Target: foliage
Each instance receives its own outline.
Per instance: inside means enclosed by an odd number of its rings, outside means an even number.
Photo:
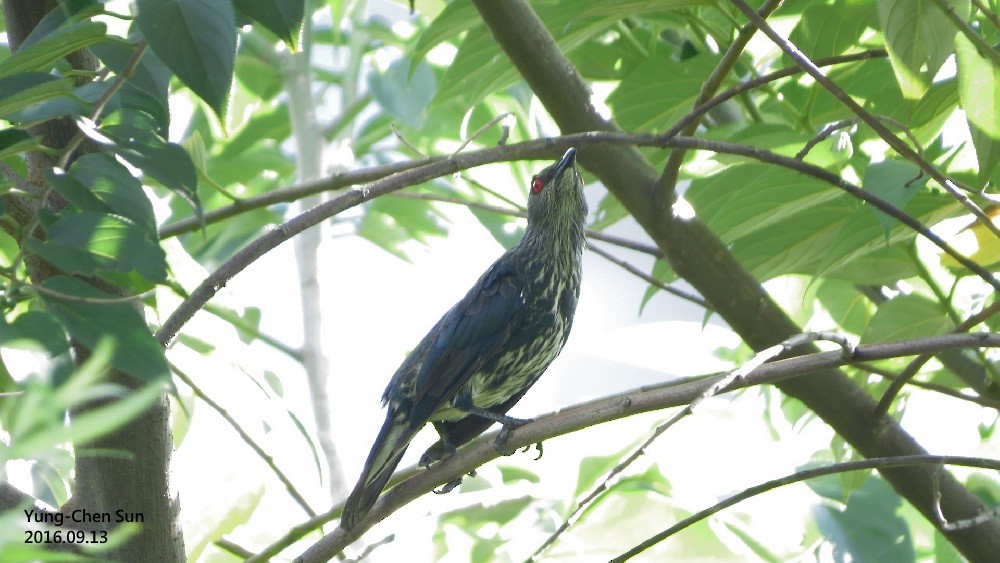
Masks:
[[[181,406],[196,402],[177,393],[158,329],[198,281],[180,272],[193,263],[211,272],[291,215],[288,205],[307,196],[386,178],[394,161],[452,154],[468,138],[476,148],[555,135],[554,125],[471,1],[426,0],[408,19],[401,4],[360,1],[142,0],[129,2],[62,0],[42,18],[17,49],[0,55],[0,272],[3,282],[0,334],[0,397],[0,461],[27,459],[52,471],[36,481],[37,497],[65,503],[72,478],[68,464],[54,461],[134,419],[167,387]],[[593,103],[626,132],[663,134],[716,94],[760,78],[760,86],[739,91],[703,115],[693,137],[754,148],[754,153],[677,149],[680,207],[687,206],[803,328],[833,330],[872,344],[946,334],[996,301],[992,269],[1000,260],[997,229],[971,212],[993,217],[1000,172],[1000,23],[995,0],[842,0],[784,2],[767,21],[780,21],[787,37],[862,109],[863,115],[799,70],[767,76],[796,62],[760,35],[729,59],[747,18],[732,3],[696,1],[531,0],[535,13],[594,93]],[[878,476],[811,481],[811,515],[796,545],[770,543],[739,509],[710,518],[656,549],[671,557],[751,557],[773,560],[829,554],[836,560],[956,558],[955,549]],[[546,489],[546,480],[525,467],[505,466],[463,486],[457,508],[442,515],[431,542],[437,554],[480,560],[528,557],[630,451],[605,456],[579,451],[576,490]],[[495,168],[508,181],[482,186],[475,171],[438,179],[400,196],[384,195],[331,218],[336,227],[405,260],[414,260],[414,248],[450,233],[445,201],[463,203],[497,242],[508,247],[516,240],[518,206],[533,167],[517,161]],[[568,531],[576,549],[603,558],[616,555],[699,508],[677,497],[659,462],[628,469],[589,503]],[[976,427],[983,450],[995,443],[997,369],[993,353],[979,350],[943,355],[916,372],[916,384],[954,395],[972,391],[988,407],[966,402],[971,418],[993,417]],[[335,171],[371,170],[369,175],[348,183],[296,184],[295,128],[305,113],[314,116]],[[260,491],[243,494],[189,540],[191,553],[257,522]],[[270,335],[257,309],[200,304],[234,330],[245,343],[259,341],[291,357],[296,351]],[[807,429],[813,415],[793,399],[773,400],[766,389],[758,395],[774,440]],[[875,376],[897,375],[909,362],[897,358],[844,369],[876,401],[887,388]],[[324,475],[313,439],[296,408],[281,409],[281,423],[293,427],[305,453],[297,462],[279,459],[272,467],[306,463]],[[603,188],[590,227],[604,233],[633,220],[625,204]],[[296,56],[311,57],[308,75],[316,108],[294,107],[287,90]],[[645,308],[677,275],[659,251],[643,264],[653,280],[635,300]],[[246,378],[269,402],[284,399],[284,377],[245,364]],[[184,331],[175,346],[210,359],[224,343]],[[477,489],[527,488],[532,495],[485,504],[471,501]],[[837,438],[812,445],[829,462],[857,456],[852,447]],[[7,361],[11,350],[31,350],[43,367],[33,370]],[[916,152],[921,161],[899,154],[867,115]],[[71,124],[72,136],[55,145],[39,124]],[[636,141],[645,157],[662,170],[670,152]],[[836,184],[852,184],[895,209],[891,215]],[[973,474],[967,486],[977,492],[996,490],[996,479]],[[901,220],[908,215],[945,240],[934,244]],[[132,377],[128,385],[101,381],[111,367]],[[63,422],[63,414],[95,401],[106,405]],[[80,67],[73,57],[82,50],[94,56],[97,70]],[[704,84],[720,68],[725,71],[717,89],[706,92]],[[93,351],[88,361],[74,365],[72,347]],[[802,289],[792,297],[775,290],[787,282]],[[548,554],[555,558],[571,551],[558,541]],[[996,326],[991,316],[961,330]],[[212,374],[197,373],[182,386],[185,390]],[[0,548],[23,540],[0,534]],[[501,127],[480,128],[507,112]],[[950,179],[948,187],[930,177],[930,170]],[[896,401],[891,414],[905,415],[905,403]],[[264,542],[277,541],[285,530],[272,530]],[[176,437],[185,439],[182,421],[174,420]]]

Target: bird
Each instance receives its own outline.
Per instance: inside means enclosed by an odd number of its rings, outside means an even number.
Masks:
[[[511,430],[530,421],[506,415],[562,351],[570,332],[580,291],[587,210],[574,148],[570,148],[561,158],[532,177],[528,188],[527,226],[519,242],[499,257],[480,277],[465,296],[438,321],[398,367],[381,398],[387,410],[385,420],[370,451],[357,484],[345,501],[340,527],[350,531],[371,511],[415,434],[429,421],[441,437],[420,459],[421,466],[451,457],[458,447],[475,438],[495,422],[503,426],[493,446],[502,455]]]

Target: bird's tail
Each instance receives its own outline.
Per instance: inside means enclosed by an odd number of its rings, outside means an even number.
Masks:
[[[340,525],[347,530],[351,529],[368,514],[398,465],[416,431],[410,427],[405,412],[400,412],[390,407],[389,412],[369,455],[357,484],[345,502]]]

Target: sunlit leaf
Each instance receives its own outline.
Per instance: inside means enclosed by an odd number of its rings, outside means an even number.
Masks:
[[[163,62],[170,69],[220,116],[224,115],[233,73],[233,65],[236,47],[235,15],[231,3],[208,0],[138,0],[137,23],[152,49]]]
[[[954,52],[954,38],[957,30],[933,0],[878,0],[878,15],[892,66],[905,97],[909,99],[916,99],[923,95],[934,76],[948,57]],[[970,0],[946,0],[954,9],[959,18],[967,19],[970,8]]]

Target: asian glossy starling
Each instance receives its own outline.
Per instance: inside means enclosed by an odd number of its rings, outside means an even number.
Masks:
[[[520,242],[491,265],[459,303],[446,313],[405,359],[386,388],[381,401],[388,407],[386,418],[367,459],[361,477],[345,504],[341,524],[344,529],[352,529],[371,509],[401,459],[412,438],[425,423],[431,421],[441,437],[421,458],[422,466],[450,456],[457,447],[473,439],[497,421],[503,428],[494,445],[502,453],[510,429],[530,421],[509,417],[505,413],[523,396],[561,351],[569,334],[579,294],[586,205],[582,192],[582,181],[575,162],[575,150],[570,148],[562,158],[533,177],[530,184],[527,227]]]

